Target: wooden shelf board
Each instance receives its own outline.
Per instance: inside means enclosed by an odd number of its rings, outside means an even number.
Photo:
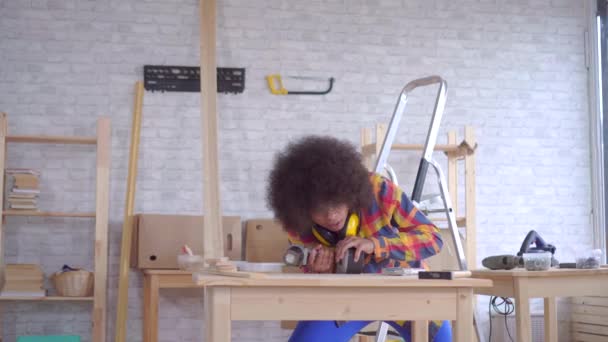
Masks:
[[[464,217],[457,217],[456,220],[458,226],[461,227],[466,226],[466,218]],[[447,222],[447,219],[444,217],[427,217],[433,222]]]
[[[41,297],[19,296],[12,296],[8,297],[0,297],[0,301],[92,301],[95,299],[92,297],[71,297],[51,296]]]
[[[94,217],[96,216],[95,212],[81,212],[77,213],[71,212],[48,212],[40,211],[18,210],[6,210],[2,212],[4,216],[27,216],[50,217]]]
[[[67,136],[40,136],[18,135],[10,135],[6,137],[6,142],[23,143],[31,143],[54,144],[76,144],[93,145],[97,144],[97,137],[89,137]]]
[[[392,150],[423,150],[425,145],[421,144],[393,144],[391,147]],[[434,146],[434,151],[453,152],[457,152],[459,149],[459,145],[455,144],[438,144]],[[369,144],[362,147],[363,153],[375,153],[375,148],[376,148],[375,144]]]

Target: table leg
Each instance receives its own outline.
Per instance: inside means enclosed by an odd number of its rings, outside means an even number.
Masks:
[[[558,342],[557,327],[557,316],[556,301],[555,297],[544,298],[544,337],[545,342]]]
[[[415,342],[428,342],[428,321],[413,321],[412,324],[412,341]]]
[[[472,341],[473,335],[472,331],[473,325],[473,288],[459,288],[457,291],[457,319],[454,328],[454,342],[467,342]]]
[[[515,300],[516,318],[517,340],[519,342],[531,342],[531,321],[528,288],[528,279],[523,277],[517,277],[515,280]]]
[[[144,342],[158,342],[158,331],[159,309],[159,279],[157,275],[144,274],[144,289],[143,328]]]
[[[205,307],[205,333],[206,337],[205,341],[222,342],[231,342],[231,290],[227,287],[214,287],[205,287],[204,309]]]

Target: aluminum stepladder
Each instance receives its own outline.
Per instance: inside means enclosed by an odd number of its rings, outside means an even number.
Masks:
[[[427,172],[430,165],[435,170],[440,191],[440,195],[443,206],[442,210],[446,215],[449,230],[455,247],[457,259],[460,270],[467,270],[466,259],[456,220],[456,213],[454,212],[444,175],[439,165],[433,158],[433,152],[436,144],[438,133],[446,102],[447,94],[447,82],[437,75],[414,80],[406,84],[400,94],[392,116],[380,150],[377,156],[374,172],[382,173],[385,169],[392,181],[396,182],[396,176],[394,170],[386,163],[396,136],[410,93],[416,88],[438,84],[439,86],[429,129],[427,134],[422,156],[417,172],[411,199],[416,207],[420,203]],[[381,322],[376,334],[376,342],[385,342],[389,325],[385,322]],[[481,333],[475,313],[474,322],[476,329],[477,339],[481,341]]]

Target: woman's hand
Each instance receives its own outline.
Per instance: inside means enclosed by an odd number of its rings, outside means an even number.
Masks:
[[[311,251],[309,255],[308,264],[311,272],[316,273],[333,273],[335,264],[334,259],[335,259],[334,254],[335,254],[334,249],[329,248],[319,244],[313,249]]]
[[[336,263],[343,259],[346,255],[348,249],[352,248],[356,249],[354,257],[354,261],[358,261],[360,257],[362,252],[364,252],[368,254],[372,254],[374,250],[374,244],[370,239],[363,238],[356,236],[352,236],[338,242],[335,253]]]

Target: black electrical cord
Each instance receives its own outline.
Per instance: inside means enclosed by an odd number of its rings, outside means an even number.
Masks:
[[[503,316],[505,321],[505,327],[507,331],[510,340],[513,342],[513,339],[510,333],[507,322],[507,316],[513,313],[515,309],[513,302],[509,298],[492,296],[490,299],[488,307],[489,321],[490,328],[489,329],[489,342],[491,342],[492,338],[492,320],[491,313],[492,307],[495,312]],[[503,308],[500,307],[503,306]]]

